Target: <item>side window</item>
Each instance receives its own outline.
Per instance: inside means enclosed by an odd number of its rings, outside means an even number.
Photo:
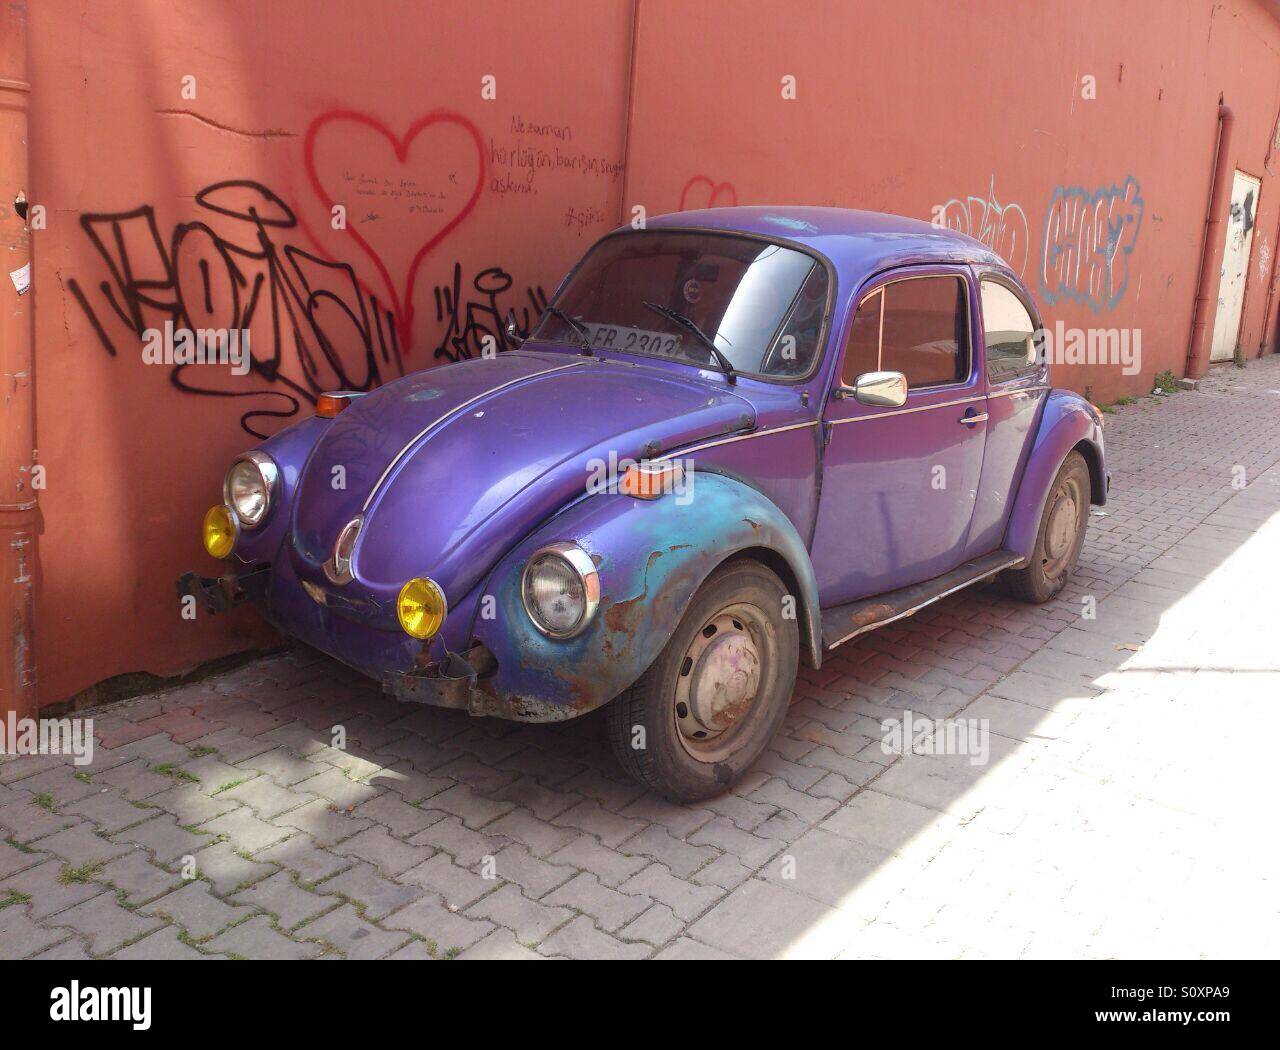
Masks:
[[[879,370],[879,341],[882,292],[877,291],[864,301],[857,310],[851,323],[845,349],[841,378],[841,382],[847,386],[852,386],[859,375]]]
[[[1034,326],[1026,309],[1018,297],[1009,289],[996,281],[984,280],[980,285],[986,348],[987,376],[993,382],[1008,380],[1035,370],[1038,365],[1034,339]]]
[[[792,306],[791,311],[770,352],[766,354],[762,374],[773,376],[798,377],[806,375],[810,370],[818,353],[820,336],[826,311],[828,284],[826,267],[820,263],[815,263],[801,287]]]
[[[907,377],[909,389],[952,383],[965,379],[969,370],[965,282],[958,277],[938,276],[904,279],[887,285],[883,293],[885,297],[881,360],[881,370],[901,372]]]

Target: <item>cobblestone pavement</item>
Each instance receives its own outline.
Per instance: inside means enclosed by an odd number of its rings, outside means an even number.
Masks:
[[[634,788],[611,762],[595,716],[557,727],[527,727],[395,704],[345,668],[308,651],[289,652],[192,685],[93,711],[99,744],[93,764],[79,771],[64,758],[5,758],[0,770],[0,957],[538,958],[542,957],[1275,956],[1280,950],[1270,719],[1280,670],[1280,467],[1280,358],[1215,372],[1201,390],[1119,408],[1107,419],[1114,499],[1092,522],[1079,575],[1064,596],[1046,607],[1020,606],[989,589],[962,594],[845,648],[820,672],[805,671],[783,732],[735,791],[698,807],[675,807]],[[989,719],[991,760],[883,753],[881,721],[914,717]],[[346,727],[346,750],[333,748],[332,726]]]

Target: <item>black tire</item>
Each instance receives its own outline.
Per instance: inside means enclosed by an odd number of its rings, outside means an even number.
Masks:
[[[664,649],[646,672],[605,709],[610,740],[619,763],[631,777],[674,802],[692,802],[721,794],[751,766],[784,719],[794,687],[799,657],[799,627],[796,619],[783,616],[788,591],[776,574],[758,562],[743,559],[724,564],[703,583]],[[725,727],[704,732],[717,718],[728,723]],[[695,711],[713,715],[711,724],[699,721]],[[737,699],[738,693],[749,693],[748,699]],[[691,698],[689,703],[680,702],[682,694]]]
[[[1021,569],[1005,571],[1000,578],[1002,589],[1010,596],[1029,603],[1043,604],[1056,597],[1077,565],[1088,522],[1091,493],[1091,483],[1088,467],[1080,453],[1072,451],[1063,462],[1050,489],[1038,528],[1035,549],[1029,564]]]

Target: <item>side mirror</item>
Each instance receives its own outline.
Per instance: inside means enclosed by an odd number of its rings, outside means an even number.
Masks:
[[[901,372],[885,371],[865,373],[857,377],[853,386],[842,385],[835,391],[835,396],[841,399],[854,398],[861,403],[869,406],[898,408],[905,404],[908,386],[905,376]]]
[[[507,339],[514,347],[518,347],[525,341],[525,337],[521,335],[517,329],[514,316],[509,315],[506,321],[505,328],[505,334]]]

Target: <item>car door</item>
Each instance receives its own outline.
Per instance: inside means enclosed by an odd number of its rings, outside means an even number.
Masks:
[[[963,561],[980,478],[985,437],[985,384],[973,338],[975,305],[970,272],[963,266],[936,266],[895,269],[864,290],[848,324],[833,391],[823,411],[825,444],[822,483],[812,555],[822,605],[828,607],[927,580],[959,565]],[[878,407],[858,402],[849,390],[859,375],[878,370],[900,371],[907,379],[906,401],[899,407]]]
[[[1035,346],[1039,323],[1033,310],[1013,281],[995,271],[978,272],[980,324],[974,327],[981,332],[987,384],[987,435],[980,482],[966,558],[980,557],[999,548],[1048,389],[1048,366]]]

